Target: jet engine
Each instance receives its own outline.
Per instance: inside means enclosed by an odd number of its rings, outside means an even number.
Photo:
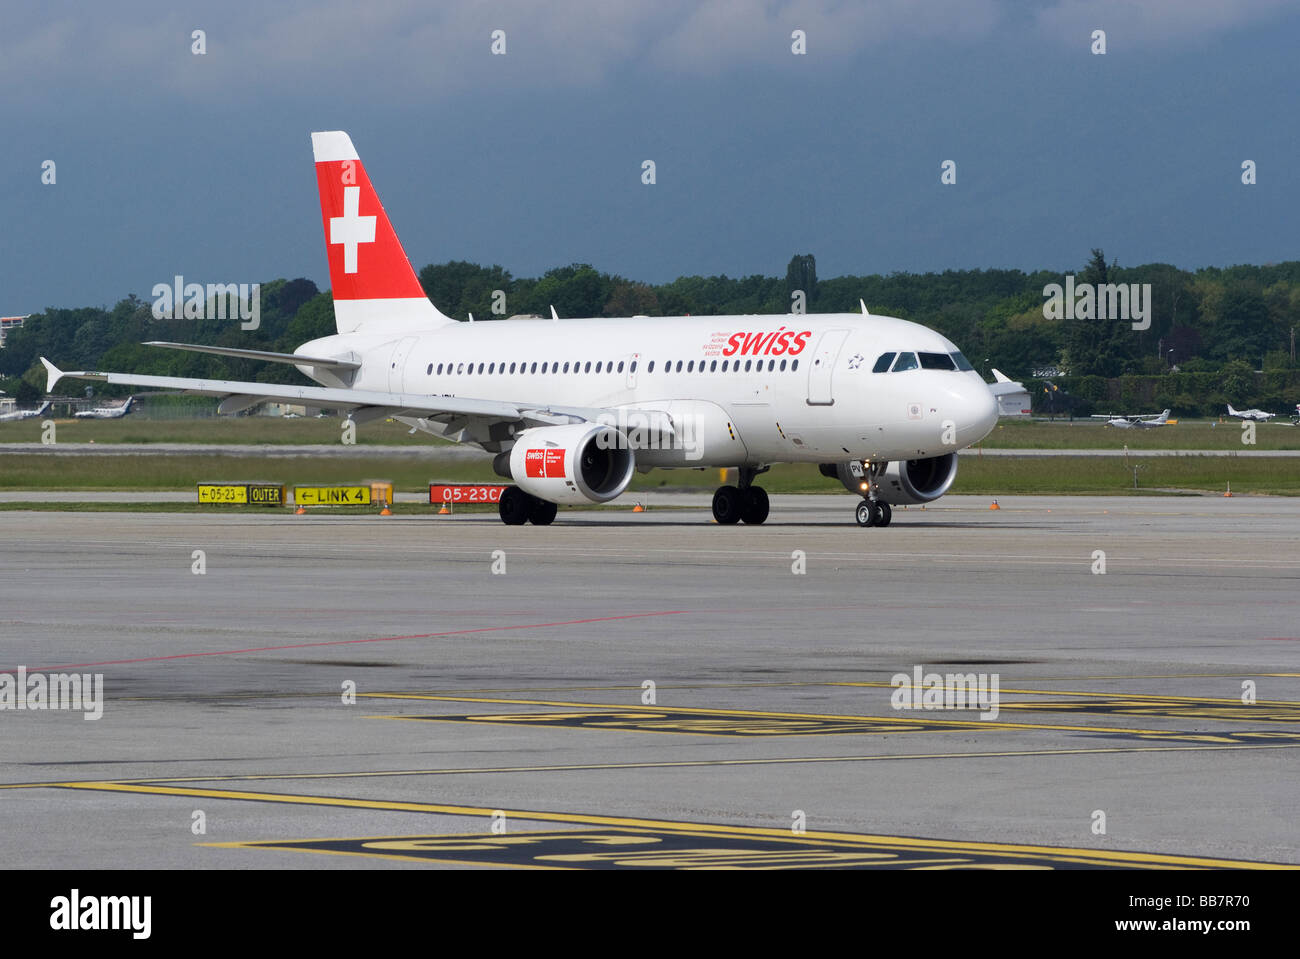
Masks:
[[[511,479],[525,492],[552,503],[575,505],[608,502],[622,493],[631,481],[635,465],[635,456],[625,435],[614,427],[590,423],[533,428],[519,433],[511,450],[498,456],[494,462],[496,472]]]
[[[957,454],[953,452],[936,457],[890,463],[878,480],[880,501],[895,505],[913,505],[931,502],[945,494],[954,482],[957,471]],[[858,460],[845,463],[821,464],[819,468],[823,475],[839,479],[849,491],[865,496],[867,480],[866,470]]]

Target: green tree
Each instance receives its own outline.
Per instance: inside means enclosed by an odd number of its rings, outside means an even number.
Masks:
[[[796,255],[789,261],[785,281],[785,292],[784,309],[779,312],[789,312],[795,291],[803,291],[808,313],[812,312],[818,293],[818,283],[814,255],[810,254]]]

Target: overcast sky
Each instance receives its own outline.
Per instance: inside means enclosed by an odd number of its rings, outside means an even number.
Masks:
[[[190,282],[250,282],[303,275],[329,287],[309,138],[311,130],[348,130],[415,267],[460,258],[530,276],[573,261],[654,283],[689,274],[782,275],[793,253],[815,253],[820,276],[995,267],[1081,269],[1096,245],[1125,265],[1163,261],[1187,268],[1300,259],[1297,200],[1300,195],[1300,4],[1278,0],[769,0],[630,0],[563,3],[383,0],[372,2],[201,3],[129,1],[0,5],[0,205],[0,315],[110,303],[181,274]],[[1255,161],[1258,184],[1242,185],[1242,162]],[[493,30],[505,31],[505,55],[491,53]],[[642,161],[655,161],[656,183],[642,183]],[[942,163],[955,163],[956,184],[941,184]],[[1093,54],[1093,31],[1105,30],[1105,55]],[[205,31],[206,53],[193,54],[193,30]],[[804,31],[806,54],[792,53],[793,31]],[[54,161],[55,184],[41,183],[45,161]]]

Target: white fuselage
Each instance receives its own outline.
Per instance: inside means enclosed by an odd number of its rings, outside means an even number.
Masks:
[[[926,327],[896,318],[855,314],[780,315],[563,320],[521,320],[454,323],[422,334],[337,334],[302,345],[302,355],[360,358],[361,368],[346,382],[304,365],[298,368],[321,383],[394,393],[450,396],[551,406],[667,411],[680,434],[686,432],[697,442],[637,449],[637,466],[752,466],[778,462],[892,461],[940,456],[980,441],[997,422],[997,401],[974,370],[917,368],[890,372],[872,372],[882,354],[892,352],[939,355],[959,355],[956,345]],[[441,424],[412,416],[398,419],[434,434],[455,435]]]

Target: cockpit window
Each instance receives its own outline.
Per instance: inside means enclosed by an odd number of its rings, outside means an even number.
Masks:
[[[934,353],[922,352],[918,354],[920,361],[921,368],[928,370],[946,370],[950,371],[955,369],[954,361],[948,354],[942,353]]]
[[[951,356],[955,363],[957,371],[970,371],[974,369],[961,352],[954,352]]]
[[[873,368],[872,372],[877,373],[882,373],[888,370],[896,355],[896,352],[888,352],[881,355],[876,362]]]
[[[892,368],[892,372],[896,372],[915,369],[918,367],[917,355],[911,352],[901,352],[898,357]]]

